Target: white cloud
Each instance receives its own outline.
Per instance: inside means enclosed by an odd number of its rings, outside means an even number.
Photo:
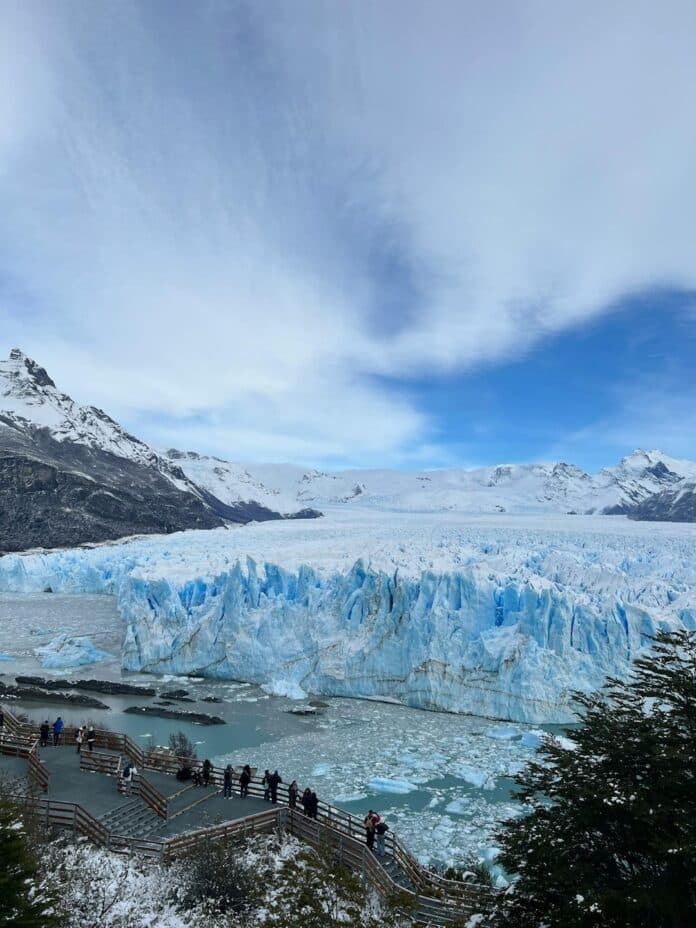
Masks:
[[[148,429],[148,436],[173,445],[191,439],[229,456],[364,461],[425,453],[431,440],[428,420],[407,400],[380,386],[374,375],[394,377],[464,369],[518,354],[541,338],[601,313],[619,297],[657,283],[694,288],[696,122],[692,117],[696,70],[692,47],[696,10],[692,3],[466,5],[442,2],[202,4],[195,9],[142,4],[59,6],[6,0],[0,73],[0,321],[4,338],[36,355],[66,390]]]

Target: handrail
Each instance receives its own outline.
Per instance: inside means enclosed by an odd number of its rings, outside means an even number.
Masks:
[[[163,854],[165,860],[171,860],[188,853],[192,850],[213,841],[228,839],[237,835],[245,836],[268,831],[281,827],[286,823],[288,810],[281,808],[274,808],[250,816],[208,827],[194,830],[175,837],[170,838],[163,842]]]
[[[29,772],[29,777],[39,789],[47,793],[49,786],[49,773],[47,768],[41,761],[39,755],[39,742],[37,738],[34,742],[28,754]]]
[[[168,816],[168,800],[143,774],[136,774],[134,778],[134,790],[137,795],[161,817],[167,820]]]

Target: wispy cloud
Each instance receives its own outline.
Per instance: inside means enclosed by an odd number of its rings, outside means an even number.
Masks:
[[[397,3],[239,2],[81,4],[4,0],[0,65],[0,323],[3,338],[37,355],[77,398],[97,402],[166,444],[194,442],[229,456],[360,461],[417,459],[432,452],[432,425],[421,409],[376,378],[459,371],[517,355],[546,336],[607,311],[622,295],[660,284],[694,288],[696,122],[691,117],[696,71],[692,47],[696,13],[692,3],[518,4]]]

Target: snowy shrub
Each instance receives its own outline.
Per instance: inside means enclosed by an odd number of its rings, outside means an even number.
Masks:
[[[194,759],[198,756],[193,743],[183,730],[179,730],[170,734],[169,739],[169,750],[177,757]]]

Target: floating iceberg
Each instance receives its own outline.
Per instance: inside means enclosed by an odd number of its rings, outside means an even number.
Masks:
[[[414,707],[474,714],[527,723],[573,721],[572,691],[596,689],[608,674],[625,675],[630,661],[660,628],[696,627],[696,537],[692,526],[645,525],[603,517],[544,520],[499,517],[494,526],[470,516],[390,513],[328,514],[326,520],[266,523],[229,531],[190,532],[83,549],[0,558],[0,591],[100,592],[114,594],[127,625],[122,657],[124,669],[233,679],[267,686],[267,691],[396,700]]]
[[[399,794],[404,795],[419,789],[416,785],[406,780],[376,777],[372,779],[367,783],[367,787],[374,792]]]
[[[110,654],[96,648],[89,637],[71,637],[65,633],[57,636],[46,645],[33,649],[43,667],[50,669],[67,669],[100,662],[114,658]]]

